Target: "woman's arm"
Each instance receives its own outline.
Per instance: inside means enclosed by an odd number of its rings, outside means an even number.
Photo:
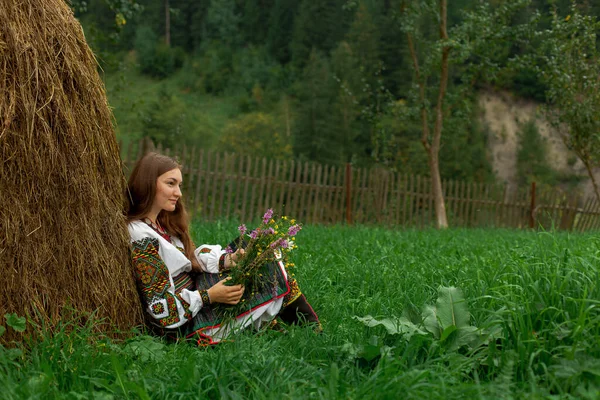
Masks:
[[[156,323],[166,328],[175,328],[181,326],[194,316],[203,307],[201,292],[183,289],[176,293],[174,282],[167,267],[158,252],[159,246],[159,239],[147,237],[132,243],[133,261],[136,279],[146,311],[155,319]]]
[[[221,269],[223,269],[223,264],[225,260],[226,251],[222,249],[221,245],[208,245],[204,244],[196,249],[195,252],[196,257],[201,267],[204,272],[213,273],[219,273]]]
[[[232,267],[235,263],[244,253],[244,249],[237,249],[233,254],[229,254],[219,245],[208,245],[204,244],[195,250],[195,254],[201,267],[204,272],[213,273],[218,273]]]

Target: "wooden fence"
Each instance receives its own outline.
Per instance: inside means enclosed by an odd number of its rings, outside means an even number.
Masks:
[[[204,219],[232,218],[244,222],[256,221],[269,207],[284,215],[289,215],[304,223],[320,223],[325,224],[350,223],[423,228],[436,225],[430,179],[422,176],[398,173],[381,168],[357,168],[349,166],[332,166],[294,160],[276,160],[225,153],[218,153],[184,147],[175,151],[156,149],[165,154],[175,156],[183,165],[184,199],[191,213]],[[581,231],[593,230],[600,228],[600,205],[595,199],[572,196],[558,189],[517,188],[509,185],[473,183],[462,181],[446,180],[442,183],[449,225],[453,227],[497,227],[516,228],[537,227]],[[147,147],[136,142],[122,148],[122,160],[127,174]]]

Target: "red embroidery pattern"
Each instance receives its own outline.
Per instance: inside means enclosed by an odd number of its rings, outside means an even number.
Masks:
[[[284,298],[283,306],[284,308],[300,297],[302,294],[300,290],[296,279],[288,275],[288,281],[290,289],[290,291]]]
[[[200,251],[200,253],[204,254],[205,253],[210,253],[211,251],[211,249],[206,247],[204,249],[203,247]]]
[[[152,310],[152,311],[155,315],[159,315],[163,313],[164,313],[165,310],[163,304],[161,303],[156,303],[151,306]]]

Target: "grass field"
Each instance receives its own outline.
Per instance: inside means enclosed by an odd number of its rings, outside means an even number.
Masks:
[[[187,343],[169,344],[141,334],[123,343],[102,339],[93,344],[86,328],[68,335],[63,333],[25,349],[0,349],[0,382],[3,398],[100,398],[182,399],[187,398],[320,398],[443,399],[468,398],[598,398],[600,387],[600,325],[598,276],[599,244],[598,236],[492,230],[398,231],[360,227],[306,227],[297,238],[299,248],[294,257],[301,287],[323,322],[324,333],[317,335],[309,328],[288,327],[288,334],[272,331],[240,334],[234,341],[209,348],[199,348]],[[227,243],[237,231],[234,223],[197,224],[192,229],[197,243]],[[437,319],[420,325],[421,312],[437,313]],[[367,327],[367,315],[389,324]],[[448,293],[456,302],[450,306],[452,322],[447,323]],[[429,331],[431,323],[441,325],[436,335]],[[463,291],[465,301],[460,301],[460,291],[440,288],[455,287]]]

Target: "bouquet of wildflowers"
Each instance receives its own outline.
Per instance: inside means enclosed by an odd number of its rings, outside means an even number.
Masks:
[[[269,278],[262,275],[262,267],[267,263],[281,260],[286,262],[286,267],[293,267],[293,264],[287,262],[289,252],[297,247],[295,243],[295,237],[301,229],[301,225],[296,223],[296,221],[285,216],[279,217],[274,216],[273,210],[269,208],[264,215],[261,225],[251,231],[243,224],[238,227],[239,233],[246,243],[245,252],[237,261],[236,265],[230,268],[228,274],[232,279],[227,283],[232,285],[241,284],[253,293],[259,284]],[[233,252],[232,248],[226,248],[227,253]]]

